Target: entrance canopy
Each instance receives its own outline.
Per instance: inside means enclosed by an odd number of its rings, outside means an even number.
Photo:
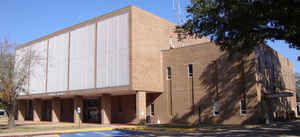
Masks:
[[[58,92],[50,92],[41,94],[37,94],[23,95],[19,96],[18,99],[32,99],[37,98],[41,99],[58,98],[67,98],[77,96],[84,96],[82,97],[89,96],[100,96],[104,94],[117,95],[129,95],[134,94],[137,92],[132,90],[131,89],[130,91],[129,86],[122,86],[124,87],[108,88],[101,88],[93,89],[77,90]]]

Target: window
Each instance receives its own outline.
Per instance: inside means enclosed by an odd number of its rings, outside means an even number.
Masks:
[[[214,105],[214,116],[220,115],[219,114],[219,106],[218,102],[215,102]]]
[[[272,68],[273,78],[276,82],[278,80],[277,77],[277,71],[275,67],[275,65],[276,64],[272,63]]]
[[[245,97],[241,99],[240,104],[240,111],[242,115],[246,115],[247,111],[246,101]]]
[[[170,80],[171,78],[171,68],[169,67],[167,67],[167,80]]]
[[[150,115],[154,116],[154,105],[153,102],[150,106]]]
[[[175,48],[174,41],[173,43],[173,38],[171,37],[169,37],[169,42],[171,50],[173,48]]]
[[[136,115],[136,104],[134,104],[134,112]]]
[[[198,110],[199,121],[201,121],[201,105],[200,107],[199,105]]]
[[[258,64],[257,62],[258,68],[258,72],[261,72],[261,62],[262,62],[259,56],[258,58]]]
[[[297,114],[300,115],[300,105],[297,105]]]
[[[3,110],[0,110],[0,116],[4,116],[5,114]]]
[[[188,77],[191,77],[189,78],[193,77],[193,64],[188,64]]]

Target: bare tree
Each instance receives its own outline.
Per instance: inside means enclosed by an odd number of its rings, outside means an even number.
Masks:
[[[8,41],[7,39],[3,39],[5,40],[0,40],[0,94],[1,94],[0,98],[0,102],[2,102],[5,111],[6,111],[8,118],[8,128],[14,128],[15,126],[15,116],[17,112],[17,97],[22,94],[26,94],[27,90],[26,86],[28,82],[28,79],[30,72],[29,66],[34,63],[38,62],[38,57],[29,49],[22,49],[19,54],[16,54],[15,48],[16,44]]]

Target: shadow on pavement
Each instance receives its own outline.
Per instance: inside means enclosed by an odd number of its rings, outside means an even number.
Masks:
[[[286,136],[289,137],[300,136],[300,122],[299,120],[297,121],[281,123],[277,123],[276,126],[269,126],[253,127],[253,128],[245,126],[218,126],[202,127],[200,128],[196,131],[185,131],[173,132],[163,131],[153,132],[149,134],[142,135],[138,135],[141,136],[147,137],[152,136],[162,136],[166,137],[170,136],[208,136],[212,137],[227,136],[231,136],[252,137],[259,137],[264,136],[262,137],[271,136],[278,136],[282,137]]]

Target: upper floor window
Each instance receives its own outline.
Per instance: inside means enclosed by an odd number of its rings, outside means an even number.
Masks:
[[[167,67],[167,80],[170,80],[171,78],[171,67]]]
[[[213,108],[214,106],[213,110],[214,108],[214,116],[220,115],[219,114],[219,103],[217,102],[215,102]]]
[[[136,113],[136,105],[135,102],[133,108],[134,106],[134,113]]]
[[[242,115],[246,115],[247,111],[247,108],[246,99],[247,98],[243,97],[240,102],[240,111]]]
[[[193,64],[188,64],[188,77],[193,77]]]
[[[154,116],[154,104],[152,103],[150,107],[150,115]]]
[[[174,41],[173,43],[173,38],[171,37],[169,37],[169,42],[171,50],[173,48],[175,48]]]

